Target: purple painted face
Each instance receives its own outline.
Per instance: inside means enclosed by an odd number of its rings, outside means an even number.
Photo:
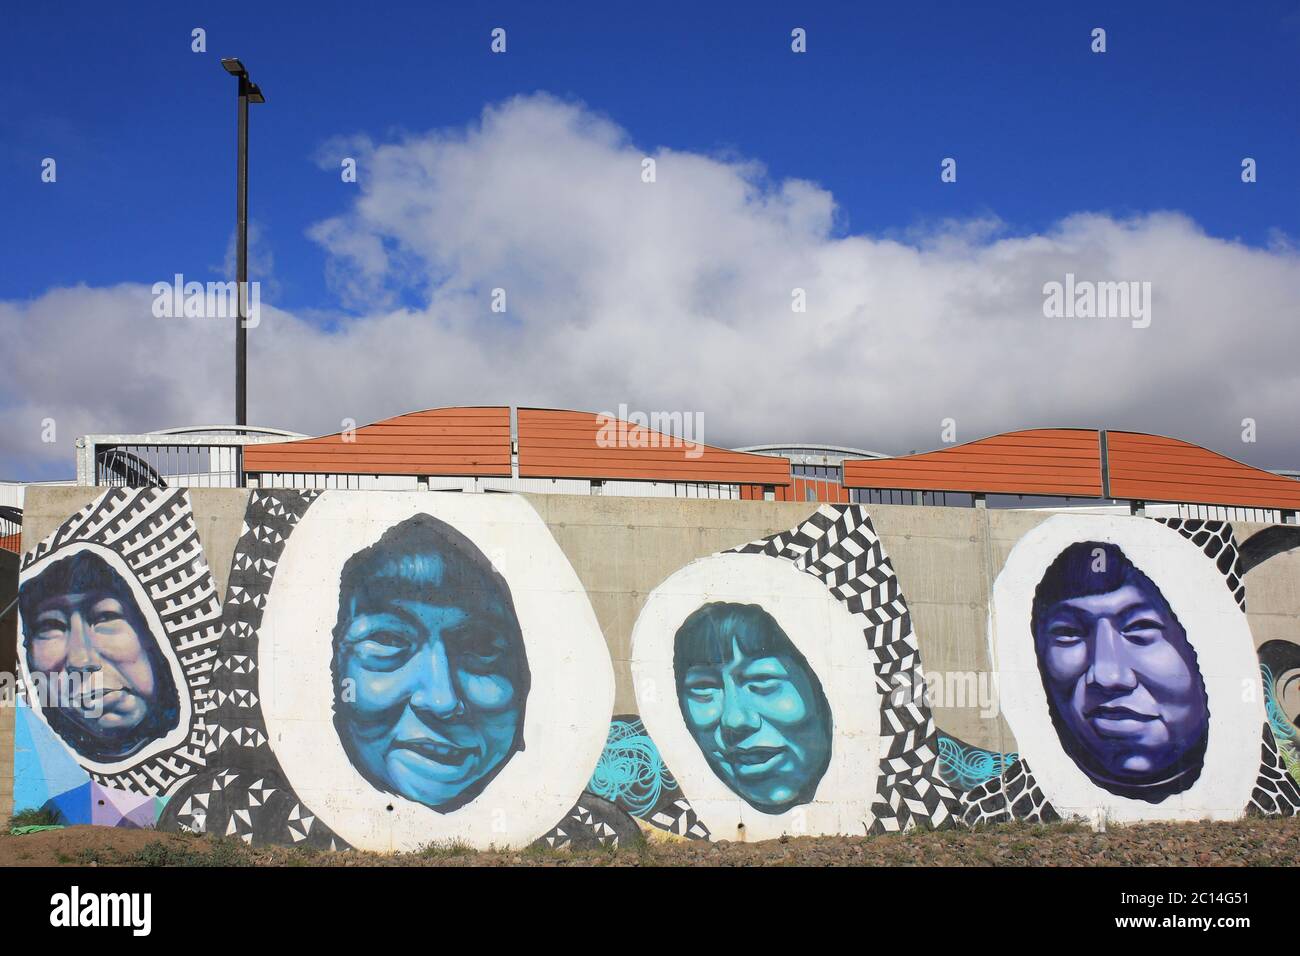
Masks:
[[[1115,591],[1062,599],[1042,611],[1035,636],[1038,658],[1053,715],[1065,749],[1089,776],[1110,791],[1155,802],[1190,785],[1199,772],[1208,730],[1209,711],[1205,687],[1186,633],[1157,587],[1140,574],[1129,574]]]

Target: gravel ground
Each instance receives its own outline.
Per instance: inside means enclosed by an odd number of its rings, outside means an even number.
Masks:
[[[1251,819],[1233,823],[1154,824],[1112,828],[1101,834],[1079,824],[1001,825],[973,831],[950,830],[871,837],[786,838],[756,843],[703,843],[659,837],[657,832],[639,846],[611,850],[577,851],[538,849],[477,852],[455,844],[432,845],[412,853],[325,852],[276,847],[251,848],[236,839],[83,826],[0,837],[0,865],[279,866],[921,866],[1294,866],[1300,863],[1300,820]]]

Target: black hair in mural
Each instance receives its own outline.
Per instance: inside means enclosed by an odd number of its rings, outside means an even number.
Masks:
[[[817,674],[772,616],[759,605],[716,602],[702,605],[685,620],[675,635],[674,668],[677,696],[683,719],[713,772],[752,807],[766,813],[781,813],[811,800],[830,762],[833,732],[831,710]]]
[[[524,719],[531,678],[520,627],[508,585],[482,552],[462,533],[430,515],[417,514],[390,528],[377,543],[351,556],[342,570],[337,623],[333,632],[332,672],[335,690],[334,723],[349,759],[373,786],[447,813],[473,800],[524,745]]]
[[[1031,612],[1031,629],[1052,720],[1066,753],[1096,784],[1117,795],[1157,803],[1192,786],[1200,775],[1210,730],[1208,697],[1195,652],[1181,623],[1157,586],[1114,544],[1091,541],[1070,544],[1050,565],[1036,589]]]
[[[82,757],[100,763],[126,758],[175,729],[179,719],[179,694],[170,666],[129,585],[102,557],[87,550],[59,559],[20,587],[19,598],[28,671],[52,682],[75,676],[93,683],[79,698],[42,709],[51,728]]]

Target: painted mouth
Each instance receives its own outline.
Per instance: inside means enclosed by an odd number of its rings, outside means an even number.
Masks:
[[[785,753],[785,748],[779,747],[759,746],[730,750],[724,754],[724,758],[739,774],[754,775],[771,770]]]
[[[1157,715],[1139,712],[1128,707],[1122,706],[1102,705],[1093,708],[1086,713],[1088,719],[1098,719],[1116,721],[1153,721],[1158,719]]]
[[[426,739],[397,740],[392,746],[393,751],[404,750],[426,760],[449,767],[462,767],[479,752],[476,748],[459,747],[448,742]]]
[[[86,692],[72,701],[74,707],[81,710],[102,709],[124,701],[130,696],[130,691],[123,688],[112,688]]]
[[[1142,735],[1151,724],[1159,720],[1157,715],[1139,712],[1128,707],[1104,705],[1094,708],[1087,713],[1087,718],[1096,732],[1103,737],[1127,738]]]

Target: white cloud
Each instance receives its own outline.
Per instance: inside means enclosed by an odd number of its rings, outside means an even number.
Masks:
[[[758,164],[656,148],[657,183],[641,182],[643,151],[615,124],[573,104],[533,95],[491,107],[474,127],[382,142],[346,141],[361,161],[357,200],[343,215],[314,225],[309,232],[329,253],[328,281],[351,311],[327,331],[262,302],[262,325],[251,332],[250,408],[256,421],[316,433],[409,410],[445,404],[503,403],[704,412],[705,441],[734,444],[794,440],[831,441],[896,452],[937,447],[942,418],[956,419],[959,439],[1040,425],[1096,425],[1170,433],[1262,465],[1300,465],[1300,435],[1293,426],[1300,336],[1300,255],[1284,235],[1264,250],[1209,237],[1184,215],[1160,212],[1125,220],[1091,212],[1069,216],[1041,235],[1010,236],[997,221],[946,222],[886,238],[838,233],[834,197],[814,183],[770,180]],[[12,347],[0,391],[9,424],[0,440],[0,474],[71,469],[75,435],[230,419],[230,323],[151,317],[148,287],[55,289],[29,302],[0,303],[0,334]],[[1154,299],[1151,327],[1137,330],[1123,320],[1044,318],[1042,285],[1069,272],[1082,279],[1150,281]],[[1243,417],[1258,420],[1259,446],[1239,443]],[[59,421],[59,445],[40,444],[40,420]],[[791,289],[806,289],[808,313],[791,313]],[[490,311],[493,288],[506,289],[508,313]]]

